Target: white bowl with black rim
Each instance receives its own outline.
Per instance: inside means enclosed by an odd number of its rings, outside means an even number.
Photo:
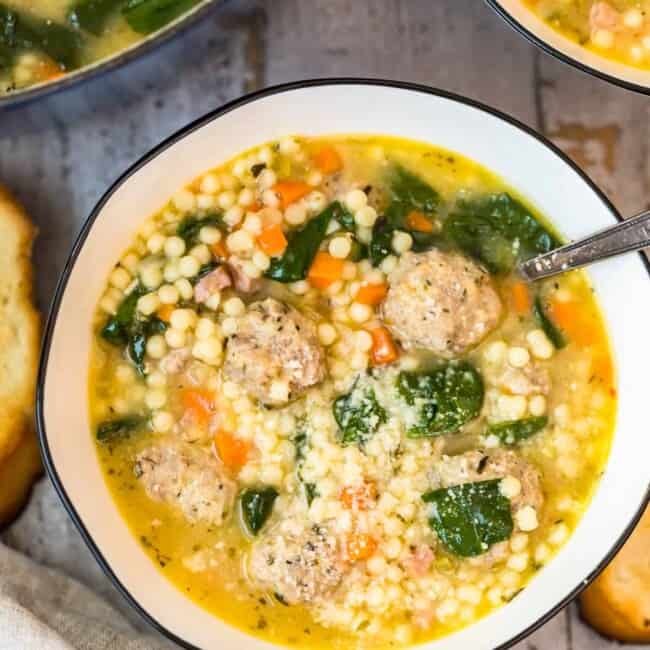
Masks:
[[[520,0],[485,0],[487,4],[513,28],[520,34],[547,53],[559,60],[591,75],[633,91],[650,95],[650,71],[628,65],[606,57],[584,47],[554,29]]]
[[[155,568],[120,515],[104,481],[95,450],[88,413],[88,367],[92,338],[91,321],[108,273],[118,255],[127,247],[139,220],[160,209],[173,191],[207,170],[260,143],[291,134],[312,136],[347,133],[385,134],[427,142],[466,155],[500,176],[550,219],[569,240],[612,224],[621,217],[598,189],[570,160],[547,141],[515,120],[475,102],[425,87],[387,81],[338,79],[301,82],[264,90],[231,103],[191,124],[162,143],[122,175],[104,195],[87,220],[73,248],[59,284],[47,324],[38,383],[37,406],[38,424],[46,468],[63,502],[100,565],[122,594],[153,626],[184,647],[259,650],[276,646],[253,638],[217,619],[185,596]],[[570,540],[517,598],[478,622],[446,638],[425,644],[426,649],[507,648],[549,619],[595,577],[628,536],[648,500],[650,439],[644,432],[650,303],[642,298],[648,290],[648,269],[641,255],[629,255],[592,268],[590,275],[605,313],[615,355],[620,396],[617,424],[609,463],[592,502]]]

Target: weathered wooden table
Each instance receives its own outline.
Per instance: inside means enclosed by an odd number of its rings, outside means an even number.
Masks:
[[[35,219],[41,232],[35,251],[40,306],[46,311],[58,275],[81,223],[109,183],[150,147],[191,120],[249,90],[301,78],[331,76],[371,76],[421,82],[470,96],[504,110],[546,134],[586,169],[626,216],[647,207],[650,194],[648,163],[650,101],[577,72],[540,53],[510,30],[479,0],[235,0],[177,40],[139,62],[66,93],[0,115],[0,182],[13,188]],[[45,479],[40,482],[24,515],[3,536],[3,540],[39,561],[68,572],[106,596],[125,612],[126,607],[94,562]],[[603,650],[615,647],[581,624],[572,605],[518,647],[533,650]]]

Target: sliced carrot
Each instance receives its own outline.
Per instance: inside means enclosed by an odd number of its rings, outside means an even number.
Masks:
[[[230,255],[223,239],[220,239],[219,241],[211,245],[210,248],[214,256],[218,258],[225,259]]]
[[[171,314],[174,310],[176,306],[168,304],[163,304],[157,309],[156,314],[160,320],[165,321],[163,322],[170,323]]]
[[[313,162],[323,174],[329,175],[337,172],[341,170],[343,166],[343,162],[341,157],[334,147],[327,146],[316,152],[313,157]]]
[[[598,329],[590,315],[578,301],[565,301],[553,300],[550,305],[550,314],[554,323],[564,331],[572,341],[582,346],[587,346],[595,343],[598,339]]]
[[[434,229],[432,222],[422,213],[418,211],[411,211],[406,218],[406,222],[409,229],[419,232],[427,233],[431,233]]]
[[[286,209],[286,207],[302,198],[311,192],[313,188],[305,182],[299,181],[282,181],[273,186],[271,189],[278,197],[280,201],[280,205],[282,209]]]
[[[206,425],[210,418],[213,414],[215,409],[215,397],[213,393],[205,389],[186,389],[182,395],[182,400],[185,410],[190,412],[198,424]]]
[[[237,437],[225,430],[218,430],[215,436],[215,443],[218,454],[224,464],[229,468],[234,470],[238,470],[247,462],[252,445],[250,442]]]
[[[324,289],[342,277],[344,266],[344,260],[339,258],[334,257],[325,251],[320,251],[316,254],[308,273],[308,278],[311,284],[317,288]]]
[[[265,228],[257,238],[257,242],[265,253],[272,257],[281,255],[286,248],[288,242],[282,229],[278,223]]]
[[[378,327],[368,330],[372,337],[373,343],[370,354],[373,365],[385,365],[393,362],[399,357],[397,348],[390,334],[386,328],[382,327]]]
[[[512,303],[515,310],[518,314],[525,314],[529,312],[531,307],[531,300],[528,286],[523,282],[517,282],[511,286],[511,291]]]
[[[383,301],[387,294],[388,286],[385,282],[378,284],[368,284],[361,287],[354,298],[356,302],[369,305],[376,305]]]
[[[263,206],[259,201],[255,201],[255,202],[246,208],[246,211],[251,212],[256,212],[260,211],[263,207]]]
[[[346,536],[344,547],[345,556],[348,561],[355,561],[367,559],[373,555],[377,547],[377,541],[371,536],[364,533],[354,533]]]
[[[377,491],[376,484],[372,481],[365,481],[359,486],[347,486],[340,492],[340,499],[344,507],[348,509],[361,510],[367,510],[377,500]]]

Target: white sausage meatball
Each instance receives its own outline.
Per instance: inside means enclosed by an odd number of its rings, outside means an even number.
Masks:
[[[474,262],[460,253],[432,249],[425,253],[407,253],[402,255],[396,267],[389,277],[390,288],[382,307],[382,315],[389,328],[405,349],[417,348],[428,349],[444,358],[454,358],[481,341],[498,323],[501,313],[501,302],[488,273]]]
[[[319,342],[315,323],[295,309],[271,297],[250,305],[247,312],[239,321],[237,332],[230,337],[227,344],[224,372],[228,379],[241,384],[247,392],[266,404],[275,405],[285,404],[308,388],[317,384],[325,377],[325,354]]]

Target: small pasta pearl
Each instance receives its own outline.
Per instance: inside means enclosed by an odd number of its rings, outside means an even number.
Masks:
[[[329,253],[334,257],[338,258],[343,259],[347,258],[351,251],[351,243],[348,237],[335,237],[329,242],[328,249]]]
[[[165,333],[165,339],[168,345],[172,348],[180,348],[184,346],[186,341],[186,334],[184,331],[173,328],[168,328]]]
[[[392,247],[394,251],[398,254],[402,254],[408,251],[412,246],[413,240],[410,234],[402,231],[396,231],[393,236],[392,241]]]
[[[174,424],[174,418],[169,412],[165,411],[159,411],[155,413],[152,419],[153,429],[160,433],[164,433],[169,432],[172,428]]]
[[[179,272],[183,277],[188,278],[196,276],[199,272],[200,268],[200,264],[198,260],[194,257],[190,255],[182,257],[179,261]]]
[[[158,291],[158,296],[161,303],[166,304],[174,304],[178,302],[179,298],[179,291],[175,286],[166,284],[160,287]]]
[[[157,294],[152,292],[145,295],[138,299],[137,306],[138,311],[144,315],[148,316],[154,313],[158,308],[160,304],[159,298]]]
[[[354,218],[357,225],[368,228],[372,228],[377,220],[377,213],[375,209],[370,206],[364,206],[355,212]]]
[[[162,335],[153,335],[147,340],[146,349],[147,354],[153,359],[160,359],[166,354],[167,350],[167,345],[165,340]]]
[[[221,240],[222,235],[221,231],[217,228],[212,226],[205,226],[200,229],[199,236],[200,241],[206,244],[211,245],[217,243]]]
[[[177,236],[173,236],[166,239],[164,246],[164,252],[167,257],[180,257],[184,254],[186,247],[185,243],[183,239]]]
[[[172,199],[172,202],[177,209],[182,212],[188,212],[194,209],[196,203],[196,199],[194,194],[190,191],[186,189],[183,189],[176,193]]]
[[[200,187],[200,191],[208,194],[214,194],[220,190],[221,186],[218,178],[214,173],[205,174],[201,182]]]
[[[217,202],[220,208],[227,210],[235,205],[236,199],[235,193],[231,190],[227,190],[219,194],[217,198]]]
[[[145,402],[148,408],[153,409],[159,409],[165,405],[167,398],[165,390],[155,389],[148,389],[145,394]]]
[[[173,328],[183,331],[192,327],[196,320],[196,316],[195,312],[189,309],[175,309],[170,316],[170,323]]]
[[[156,254],[162,251],[166,240],[166,237],[160,233],[155,233],[151,235],[147,241],[147,248],[152,254]]]
[[[345,197],[345,203],[349,210],[355,213],[360,210],[367,205],[367,195],[363,191],[359,189],[355,189],[348,192]]]

